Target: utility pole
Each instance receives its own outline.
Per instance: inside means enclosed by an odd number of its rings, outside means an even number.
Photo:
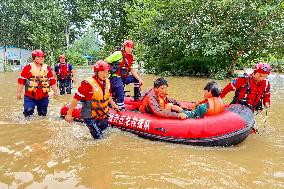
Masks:
[[[139,70],[141,68],[142,54],[142,37],[141,30],[139,34],[140,34],[140,46],[139,59]]]
[[[69,45],[69,38],[70,32],[69,23],[67,27],[66,25],[65,33],[66,41],[66,48],[68,51]]]
[[[7,53],[6,44],[4,40],[4,59],[3,64],[4,72],[8,71],[7,70]]]

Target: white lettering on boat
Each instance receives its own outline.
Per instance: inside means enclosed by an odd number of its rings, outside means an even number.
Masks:
[[[108,122],[111,124],[127,127],[138,128],[138,129],[149,130],[150,128],[150,124],[151,120],[141,118],[137,118],[136,116],[132,118],[131,116],[126,116],[113,113],[110,113],[109,115]]]

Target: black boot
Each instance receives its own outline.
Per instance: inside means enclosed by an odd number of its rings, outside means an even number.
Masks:
[[[134,101],[139,101],[141,96],[140,89],[139,87],[134,87]]]
[[[96,124],[92,126],[88,126],[89,130],[91,134],[94,139],[99,139],[103,138],[103,136],[102,131],[98,128],[97,124]]]

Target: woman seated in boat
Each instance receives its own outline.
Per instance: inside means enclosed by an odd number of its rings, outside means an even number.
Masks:
[[[189,111],[182,111],[186,114],[187,118],[194,118],[203,117],[204,115],[208,116],[210,115],[214,115],[220,113],[224,111],[224,105],[221,98],[220,97],[221,91],[218,87],[217,83],[214,81],[209,81],[204,88],[204,97],[205,99],[200,102],[196,103],[193,107],[193,110]]]
[[[175,118],[184,119],[187,117],[186,116],[183,112],[183,110],[179,103],[175,100],[168,97],[168,85],[167,80],[161,77],[154,81],[154,87],[147,91],[143,96],[139,111],[143,113],[151,114],[160,117]]]

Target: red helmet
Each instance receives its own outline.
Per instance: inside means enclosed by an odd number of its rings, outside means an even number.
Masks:
[[[123,47],[128,46],[126,47],[134,48],[134,41],[132,40],[126,40],[125,42],[124,40]]]
[[[272,69],[269,64],[261,62],[260,62],[256,64],[255,64],[254,68],[254,72],[258,72],[264,74],[270,74],[270,73]]]
[[[110,68],[109,64],[102,60],[97,61],[94,65],[94,72],[101,71],[109,71],[110,69]]]
[[[45,55],[43,51],[38,49],[37,49],[33,51],[32,50],[32,55],[33,59],[35,57],[44,57]]]

